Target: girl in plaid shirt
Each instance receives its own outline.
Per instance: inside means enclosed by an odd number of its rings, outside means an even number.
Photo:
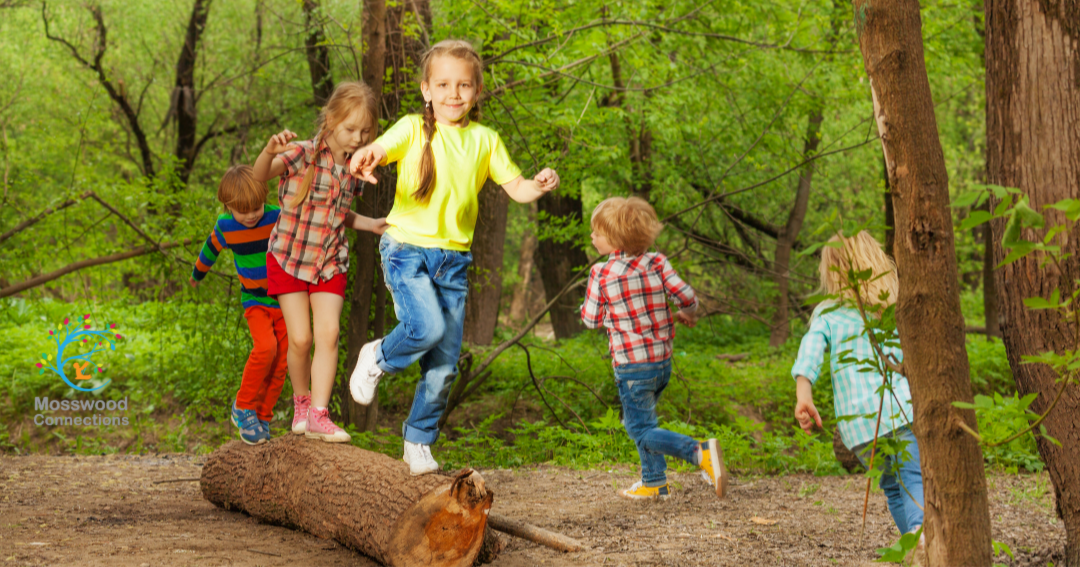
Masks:
[[[328,408],[337,367],[339,322],[343,306],[349,257],[346,227],[381,234],[385,229],[385,219],[373,219],[351,213],[352,199],[362,193],[361,181],[346,172],[347,157],[373,138],[377,128],[377,112],[374,93],[359,81],[338,84],[317,120],[317,132],[313,140],[290,143],[297,135],[287,129],[272,136],[254,165],[255,178],[262,183],[279,176],[278,195],[282,210],[269,240],[266,264],[268,294],[278,300],[286,325],[288,336],[287,364],[293,389],[294,415],[291,432],[330,442],[347,442],[351,437],[329,419]],[[316,350],[311,357],[312,342]]]
[[[413,475],[430,474],[439,468],[429,449],[439,436],[439,425],[457,370],[456,365],[460,354],[468,283],[466,275],[472,258],[469,252],[477,218],[479,192],[488,178],[501,186],[516,202],[529,203],[557,187],[560,179],[554,170],[544,169],[531,180],[524,179],[497,133],[479,123],[476,104],[483,87],[482,61],[473,47],[465,41],[445,40],[432,47],[423,57],[421,90],[425,101],[424,115],[407,115],[371,145],[361,149],[352,157],[351,168],[368,182],[375,183],[372,173],[376,165],[399,162],[394,206],[386,220],[390,226],[380,242],[380,254],[399,323],[387,336],[363,346],[350,381],[351,396],[360,404],[372,403],[379,380],[386,373],[399,373],[418,360],[422,371],[409,416],[403,425],[404,457]]]
[[[887,496],[889,509],[901,534],[918,531],[923,522],[923,486],[917,441],[910,428],[913,413],[909,386],[906,377],[893,374],[892,395],[885,391],[884,400],[878,392],[885,380],[878,372],[863,369],[867,365],[851,361],[873,359],[876,355],[866,335],[862,316],[854,306],[855,295],[848,279],[848,271],[872,270],[872,276],[860,285],[864,305],[887,307],[895,302],[899,286],[895,265],[869,233],[862,231],[852,237],[835,236],[829,241],[842,246],[822,248],[819,269],[822,291],[840,298],[823,302],[815,308],[807,334],[802,339],[797,359],[791,371],[797,383],[795,416],[804,431],[811,435],[814,425],[822,426],[821,417],[812,400],[812,385],[819,377],[824,355],[828,349],[836,416],[850,417],[837,425],[843,442],[866,466],[875,437],[891,437],[905,441],[910,458],[900,460],[897,456],[875,457],[875,466],[884,468],[879,485]],[[903,353],[898,347],[883,346],[884,354],[902,360]],[[892,471],[897,460],[900,466],[898,472]],[[881,406],[880,426],[876,417]]]
[[[659,428],[656,405],[670,378],[672,346],[675,320],[691,327],[695,325],[698,302],[692,288],[680,278],[664,255],[647,252],[662,228],[654,210],[644,199],[615,197],[602,201],[592,213],[592,242],[601,255],[609,255],[608,261],[592,267],[582,310],[583,323],[589,328],[605,327],[608,332],[616,382],[623,408],[623,424],[637,446],[642,468],[642,479],[619,494],[630,499],[666,498],[668,494],[665,455],[675,456],[699,466],[703,477],[714,486],[717,496],[724,497],[728,481],[721,448],[715,439],[699,442],[687,436]],[[673,317],[668,306],[669,296],[680,307]]]

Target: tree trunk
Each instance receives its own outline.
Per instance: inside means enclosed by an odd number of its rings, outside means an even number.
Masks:
[[[501,187],[489,180],[485,184],[479,195],[479,209],[474,239],[472,245],[473,263],[468,272],[469,286],[464,327],[464,341],[477,345],[489,345],[493,340],[498,321],[498,315],[501,301],[503,256],[506,233],[509,196]]]
[[[181,163],[180,180],[186,185],[193,169],[196,155],[197,99],[195,91],[195,71],[198,43],[205,28],[212,0],[195,0],[189,20],[184,42],[177,65],[175,86],[172,95],[172,106],[175,113],[177,126],[177,138],[175,154]]]
[[[351,287],[350,306],[346,335],[346,377],[350,377],[364,343],[383,336],[384,323],[380,318],[378,296],[382,293],[383,300],[381,306],[385,309],[385,289],[381,276],[377,251],[380,237],[368,232],[359,232],[352,243],[350,274]],[[362,40],[367,49],[361,58],[363,81],[372,88],[377,100],[377,108],[382,106],[382,79],[386,64],[386,11],[385,0],[365,0],[362,9]],[[379,405],[378,390],[370,404],[364,407],[352,400],[347,379],[340,381],[338,388],[342,419],[363,431],[374,431],[377,426]],[[378,219],[390,211],[386,201],[391,201],[396,177],[383,175],[378,184],[365,186],[365,196],[354,200],[354,210],[358,214]],[[320,79],[311,63],[310,51],[308,59],[312,78],[312,87],[318,99]],[[372,301],[373,291],[377,302],[372,324]],[[327,68],[326,83],[333,87]],[[305,2],[305,13],[309,3]]]
[[[411,476],[405,462],[347,445],[329,444],[286,435],[259,446],[248,446],[238,441],[229,442],[211,454],[202,472],[200,484],[205,499],[227,510],[240,510],[263,522],[302,530],[321,538],[331,538],[388,566],[425,565],[469,567],[478,559],[487,531],[487,516],[494,498],[479,473],[466,469],[453,478],[437,475]],[[483,558],[492,561],[497,550]]]
[[[993,0],[986,2],[987,173],[989,183],[1019,188],[1030,196],[1030,206],[1036,210],[1062,199],[1080,197],[1080,87],[1080,2],[1073,0],[1052,3],[1030,0]],[[1070,339],[1075,331],[1052,310],[1026,310],[1021,301],[1029,297],[1048,297],[1053,289],[1068,295],[1080,273],[1077,240],[1080,230],[1075,228],[1056,239],[1069,256],[1062,264],[1062,272],[1038,265],[1042,258],[1034,254],[996,271],[1003,338],[1019,394],[1039,393],[1031,408],[1034,412],[1044,412],[1057,389],[1056,374],[1043,364],[1022,364],[1022,356],[1075,348]],[[1049,436],[1061,442],[1060,448],[1038,435],[1036,443],[1054,486],[1057,512],[1066,528],[1066,565],[1080,566],[1080,420],[1080,391],[1069,386],[1051,415],[1043,422]],[[1000,244],[1004,227],[1000,222],[993,224],[995,261],[1002,261],[1004,254]],[[1059,222],[1064,220],[1059,211],[1045,211]]]
[[[538,253],[537,261],[547,300],[550,301],[561,292],[577,273],[578,269],[588,264],[588,258],[575,240],[558,241],[552,238],[540,238],[538,246]],[[584,296],[584,287],[580,286],[563,295],[550,311],[550,316],[555,338],[560,339],[569,338],[582,331],[584,327],[580,320],[580,306]],[[538,210],[547,214],[550,218],[563,222],[581,221],[582,217],[582,203],[579,197],[557,192],[553,192],[538,200]]]
[[[316,106],[321,108],[326,104],[333,90],[334,86],[330,68],[330,55],[329,48],[325,43],[325,37],[319,17],[320,6],[317,0],[302,0],[302,9],[304,14],[307,33],[305,40],[305,53],[311,78],[311,83]]]
[[[925,531],[928,557],[931,566],[990,566],[992,558],[990,522],[982,453],[976,440],[959,427],[960,422],[975,430],[975,412],[952,407],[954,401],[972,402],[972,398],[949,201],[947,173],[940,144],[923,51],[920,11],[918,0],[882,1],[855,0],[854,9],[864,66],[869,77],[877,122],[892,192],[896,221],[895,255],[900,283],[896,314],[906,373],[911,385],[915,418],[912,426],[919,442],[925,494]]]
[[[532,202],[529,217],[532,222],[527,227],[521,245],[517,274],[520,280],[514,291],[510,308],[510,320],[515,324],[526,321],[529,315],[530,293],[533,287],[533,274],[535,263],[534,259],[537,246],[536,229],[535,231],[536,205]]]
[[[789,308],[788,296],[789,290],[789,268],[791,253],[800,231],[806,214],[814,170],[814,162],[809,162],[802,169],[799,176],[795,199],[786,224],[780,231],[776,243],[773,267],[773,277],[778,289],[778,302],[774,315],[769,346],[776,347],[783,345],[790,335]],[[820,140],[820,130],[823,119],[822,108],[816,107],[810,113],[804,145],[803,161],[809,160],[817,151]]]

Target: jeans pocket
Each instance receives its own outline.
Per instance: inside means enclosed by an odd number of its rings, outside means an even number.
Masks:
[[[653,376],[647,378],[643,376],[642,379],[624,379],[623,382],[635,407],[644,410],[650,410],[654,408],[657,402],[656,394],[657,386],[657,377]]]

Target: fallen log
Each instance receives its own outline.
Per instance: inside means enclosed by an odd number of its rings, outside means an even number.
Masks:
[[[330,444],[287,435],[253,447],[234,440],[215,451],[204,466],[200,484],[205,499],[223,508],[243,511],[261,521],[302,530],[320,537],[331,538],[388,566],[411,566],[465,567],[494,560],[503,546],[500,539],[486,528],[493,495],[477,472],[466,469],[452,478],[438,475],[410,476],[408,465],[384,455],[345,445]]]

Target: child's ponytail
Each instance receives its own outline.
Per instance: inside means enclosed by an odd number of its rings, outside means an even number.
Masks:
[[[424,205],[429,201],[436,182],[436,175],[433,151],[431,145],[433,137],[436,131],[436,120],[431,102],[427,102],[424,107],[423,120],[423,126],[424,144],[421,158],[418,168],[418,177],[419,181],[418,188],[413,194],[414,198]]]
[[[295,195],[288,201],[288,206],[293,209],[299,207],[307,198],[310,192],[310,189],[313,183],[315,172],[315,159],[317,159],[318,149],[321,140],[322,130],[320,129],[314,140],[314,147],[311,161],[307,163],[304,175]]]

